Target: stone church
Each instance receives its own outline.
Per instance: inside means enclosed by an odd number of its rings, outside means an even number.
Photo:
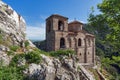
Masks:
[[[55,15],[52,15],[46,19],[46,50],[49,51],[55,51],[61,49],[69,49],[74,50],[77,54],[80,63],[87,63],[94,64],[95,58],[95,36],[91,34],[90,34],[83,30],[83,23],[80,22],[75,20],[75,21],[68,23],[68,18],[57,14],[53,14]]]

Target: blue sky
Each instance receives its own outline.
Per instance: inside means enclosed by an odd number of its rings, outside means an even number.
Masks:
[[[7,3],[9,5],[18,13],[25,19],[27,28],[27,32],[26,30],[27,36],[28,38],[34,40],[41,40],[45,39],[45,19],[52,14],[59,14],[65,16],[69,18],[69,22],[73,20],[75,19],[73,18],[75,18],[80,21],[85,22],[87,22],[87,20],[91,11],[91,8],[93,5],[97,15],[99,12],[95,6],[99,3],[103,2],[101,1],[103,0],[33,0],[35,1],[31,0],[3,0],[3,2]]]

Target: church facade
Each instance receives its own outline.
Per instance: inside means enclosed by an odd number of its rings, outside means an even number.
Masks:
[[[56,51],[62,49],[70,49],[75,51],[79,60],[80,63],[87,63],[94,64],[95,62],[95,36],[91,34],[90,34],[83,30],[83,23],[80,22],[75,20],[75,21],[68,23],[68,18],[57,14],[53,14],[55,15],[52,15],[46,19],[46,50],[49,51]]]

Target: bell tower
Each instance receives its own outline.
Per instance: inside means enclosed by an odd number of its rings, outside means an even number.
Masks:
[[[65,34],[64,33],[68,31],[68,18],[55,14],[53,15],[52,15],[46,19],[46,50],[49,51],[55,51],[59,49],[60,49],[61,44],[60,43],[60,39],[64,37],[61,37]],[[64,44],[65,46],[65,43]]]

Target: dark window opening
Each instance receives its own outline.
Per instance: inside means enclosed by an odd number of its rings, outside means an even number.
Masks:
[[[58,30],[64,30],[64,25],[62,21],[59,21],[58,24]]]
[[[66,39],[62,38],[60,40],[60,48],[65,48],[65,40]]]
[[[81,57],[81,52],[80,55]]]
[[[78,46],[81,46],[81,39],[79,37],[78,42]]]

